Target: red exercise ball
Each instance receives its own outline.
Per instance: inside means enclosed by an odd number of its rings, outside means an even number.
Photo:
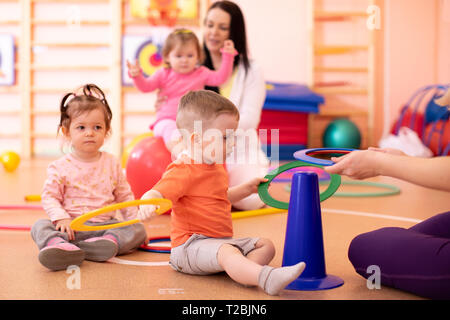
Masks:
[[[140,199],[143,194],[149,190],[159,181],[167,167],[172,161],[170,152],[167,149],[162,138],[160,137],[148,137],[136,144],[129,154],[126,166],[126,176],[132,191],[136,199]]]

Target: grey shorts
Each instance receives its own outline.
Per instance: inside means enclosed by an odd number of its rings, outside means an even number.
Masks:
[[[225,270],[219,265],[217,258],[217,254],[220,248],[224,244],[229,244],[234,246],[240,250],[244,256],[255,249],[255,245],[259,238],[212,238],[197,234],[193,234],[184,244],[171,249],[170,262],[170,266],[177,271],[190,274],[201,275],[216,274]]]

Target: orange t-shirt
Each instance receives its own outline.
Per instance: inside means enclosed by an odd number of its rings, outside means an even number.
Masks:
[[[180,158],[170,164],[160,180],[153,188],[161,193],[164,198],[171,200],[173,205],[171,216],[171,244],[173,248],[184,243],[194,233],[216,238],[225,237],[232,237],[233,233],[231,213],[231,204],[227,197],[228,187],[228,174],[222,164],[194,164],[192,159],[188,158]]]

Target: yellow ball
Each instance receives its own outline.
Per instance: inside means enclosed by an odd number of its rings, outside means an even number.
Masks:
[[[32,194],[34,195],[26,195],[25,197],[25,201],[33,202],[37,202],[41,201],[41,195],[36,195]]]
[[[20,156],[16,153],[12,151],[8,151],[3,153],[0,155],[0,162],[2,162],[4,167],[6,171],[11,172],[13,172],[18,166],[20,162]]]

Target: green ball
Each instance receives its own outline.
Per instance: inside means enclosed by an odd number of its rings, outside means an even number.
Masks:
[[[341,118],[333,121],[327,126],[325,130],[322,139],[324,149],[325,148],[350,148],[359,149],[361,142],[361,135],[359,130],[355,124],[351,121],[345,118]]]

